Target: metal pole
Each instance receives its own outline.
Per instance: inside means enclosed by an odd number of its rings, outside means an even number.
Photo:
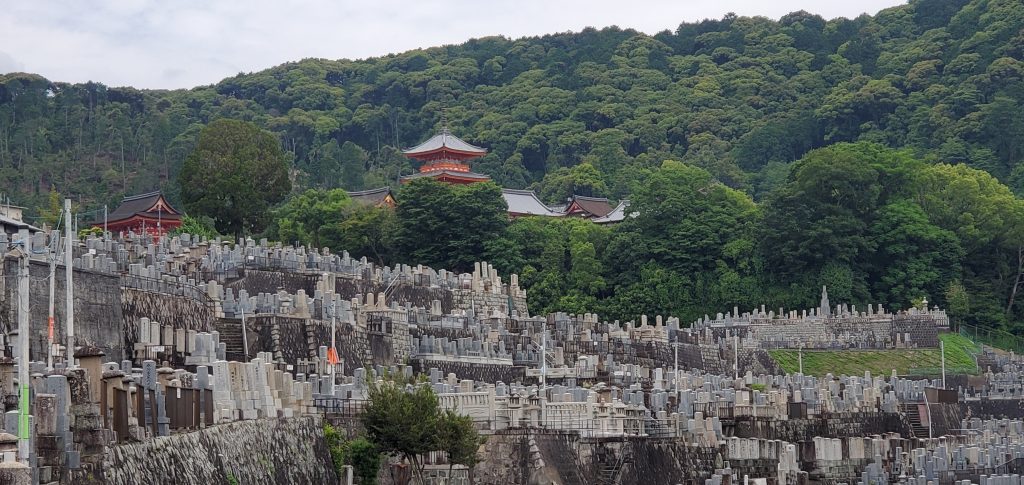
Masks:
[[[803,345],[802,343],[801,343],[798,350],[799,371],[800,374],[803,375],[802,351]]]
[[[105,203],[104,208],[104,241],[107,237],[108,227],[108,207]]]
[[[735,374],[734,378],[738,380],[738,354],[739,346],[738,335],[734,335],[734,368]]]
[[[946,371],[944,349],[944,341],[940,340],[940,353],[942,376],[942,385],[943,389],[946,389]]]
[[[49,282],[48,319],[48,345],[46,353],[47,355],[47,370],[53,369],[55,322],[55,290],[57,254],[57,249],[59,246],[59,231],[53,230],[51,234],[49,262],[50,263]]]
[[[546,408],[545,404],[546,398],[546,373],[547,369],[546,362],[546,322],[542,327],[541,376],[540,402],[541,404],[541,426],[545,426],[546,420]]]
[[[677,330],[674,345],[674,362],[673,385],[673,389],[678,388],[678,332]]]
[[[331,313],[331,343],[330,352],[336,353],[336,307],[332,294]],[[333,384],[333,379],[335,371],[335,364],[330,362],[329,361],[329,366],[330,373],[332,377],[332,386]]]
[[[29,464],[30,440],[29,411],[29,367],[30,363],[29,348],[29,324],[30,320],[29,285],[30,281],[29,270],[30,244],[29,233],[27,229],[21,229],[19,233],[22,253],[19,259],[18,300],[18,375],[19,397],[18,457],[20,462]]]
[[[930,411],[930,405],[929,401],[927,397],[927,392],[923,393],[926,410],[928,421],[928,434],[929,439],[933,439],[933,434],[932,421]]]
[[[74,355],[75,348],[74,331],[74,311],[73,288],[73,248],[74,240],[72,236],[71,213],[71,200],[66,198],[64,202],[65,240],[65,252],[66,296],[66,309],[67,367],[70,368],[75,366]]]
[[[241,319],[241,325],[243,344],[243,349],[244,353],[243,362],[248,362],[248,349],[247,332],[245,320],[245,316],[244,303],[240,301]]]

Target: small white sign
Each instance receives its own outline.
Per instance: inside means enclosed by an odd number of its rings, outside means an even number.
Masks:
[[[157,352],[157,353],[166,351],[165,350],[165,346],[161,345],[157,346],[153,346],[152,349],[153,352]]]

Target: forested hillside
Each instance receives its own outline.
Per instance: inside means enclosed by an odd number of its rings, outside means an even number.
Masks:
[[[445,109],[453,132],[492,151],[475,167],[509,188],[534,185],[548,200],[561,199],[575,185],[580,192],[621,198],[666,158],[703,166],[722,182],[758,196],[785,177],[786,165],[810,149],[841,141],[868,140],[896,147],[912,147],[922,158],[965,163],[986,170],[1020,193],[1024,188],[1024,122],[1019,115],[1024,97],[1024,5],[1015,0],[919,0],[870,16],[829,21],[800,11],[776,20],[732,16],[683,25],[652,37],[619,27],[514,40],[493,37],[362,61],[307,59],[190,90],[158,91],[88,84],[65,84],[25,73],[0,76],[0,186],[14,202],[34,206],[43,203],[50,187],[79,198],[86,208],[159,185],[174,193],[175,176],[202,126],[218,116],[252,121],[277,133],[301,175],[298,185],[357,189],[388,184],[414,169],[394,149],[416,143],[435,130]]]
[[[407,262],[462,269],[473,260],[490,259],[505,273],[518,271],[529,290],[533,310],[597,311],[613,318],[635,318],[640,312],[678,315],[688,319],[734,306],[809,307],[825,283],[836,301],[904,308],[924,298],[948,308],[956,319],[1020,331],[1024,309],[1024,123],[1024,5],[1018,0],[912,0],[909,4],[859,18],[827,20],[800,11],[775,20],[732,16],[683,25],[655,36],[614,28],[515,40],[493,37],[362,61],[310,59],[188,90],[158,91],[53,82],[27,73],[0,76],[0,190],[35,214],[47,205],[50,188],[76,198],[86,210],[159,186],[176,198],[178,173],[203,127],[219,117],[250,121],[277,135],[292,168],[293,190],[395,186],[399,177],[417,169],[398,152],[437,131],[444,115],[454,133],[491,151],[473,166],[505,187],[532,187],[550,203],[574,193],[632,199],[635,216],[612,228],[578,220],[524,219],[508,223],[496,185],[461,190],[427,184],[402,190],[398,210],[344,210],[347,198],[337,190],[304,192],[276,210],[266,235],[288,241],[317,242],[371,256],[382,263]]]

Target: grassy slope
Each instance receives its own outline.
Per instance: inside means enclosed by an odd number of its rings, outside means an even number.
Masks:
[[[918,369],[915,373],[938,374],[941,366],[940,350],[935,349],[878,350],[816,351],[803,351],[804,374],[822,376],[828,373],[835,375],[860,375],[869,370],[874,375],[889,375],[894,368],[899,375],[905,375],[912,369]],[[957,334],[944,334],[940,336],[945,345],[947,373],[977,373],[977,367],[970,354],[977,351],[976,345],[969,340]],[[786,372],[793,373],[799,371],[798,350],[773,350],[768,352]]]

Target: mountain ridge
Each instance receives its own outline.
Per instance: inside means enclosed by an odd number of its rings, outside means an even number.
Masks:
[[[223,79],[216,84],[177,90],[150,90],[52,82],[38,75],[0,75],[0,182],[16,202],[35,207],[43,205],[50,185],[92,208],[127,194],[159,187],[175,195],[175,174],[203,124],[220,117],[250,120],[275,133],[292,156],[300,187],[343,187],[354,190],[390,184],[415,169],[396,149],[416,144],[438,128],[443,110],[454,133],[491,151],[473,167],[508,187],[536,189],[547,200],[563,199],[567,188],[579,187],[588,195],[625,196],[664,159],[675,159],[703,167],[725,183],[756,195],[770,189],[792,162],[811,149],[842,141],[871,141],[910,149],[925,159],[958,160],[988,171],[1019,192],[1024,188],[1024,170],[1018,169],[1023,129],[1011,116],[1020,107],[1024,14],[1020,5],[1008,0],[918,0],[869,15],[828,20],[800,11],[775,19],[729,15],[721,19],[681,24],[678,29],[650,35],[617,27],[512,39],[492,36],[361,60],[305,59]]]

